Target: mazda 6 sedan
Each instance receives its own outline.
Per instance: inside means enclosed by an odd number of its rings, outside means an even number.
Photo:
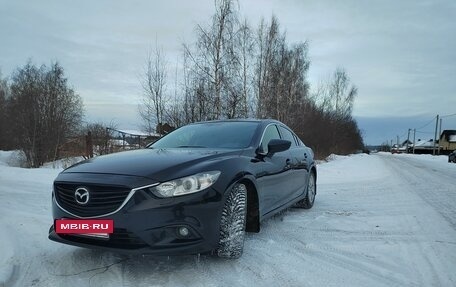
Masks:
[[[317,175],[313,151],[302,142],[291,129],[282,123],[274,120],[223,120],[195,123],[182,127],[168,134],[144,149],[117,153],[93,158],[74,165],[58,174],[53,186],[52,205],[54,223],[49,232],[49,238],[54,241],[86,248],[98,248],[118,252],[163,255],[210,253],[225,258],[239,258],[243,253],[245,232],[260,232],[261,221],[293,205],[307,210],[313,206],[316,193],[316,179]]]

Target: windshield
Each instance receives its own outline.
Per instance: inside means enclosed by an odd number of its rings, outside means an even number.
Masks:
[[[257,122],[215,122],[211,123],[204,123],[185,126],[176,130],[162,138],[149,147],[151,148],[219,148],[236,149],[245,148],[249,146],[251,142],[258,124]]]

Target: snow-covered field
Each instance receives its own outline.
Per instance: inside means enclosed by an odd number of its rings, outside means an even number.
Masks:
[[[449,164],[445,157],[379,154],[372,155],[336,156],[333,161],[318,165],[318,192],[314,208],[310,210],[291,209],[263,223],[260,234],[247,234],[244,257],[235,261],[217,259],[209,256],[159,257],[123,256],[111,253],[82,249],[51,242],[46,237],[52,220],[50,211],[51,183],[59,171],[51,168],[27,169],[7,166],[8,153],[0,153],[0,286],[237,286],[456,286],[456,164]]]

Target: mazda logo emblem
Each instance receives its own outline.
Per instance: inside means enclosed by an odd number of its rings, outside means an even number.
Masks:
[[[74,195],[75,197],[76,202],[81,205],[86,205],[89,201],[89,190],[83,187],[78,187],[80,188],[77,188]]]

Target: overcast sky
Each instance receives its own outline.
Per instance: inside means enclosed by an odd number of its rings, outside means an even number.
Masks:
[[[241,14],[246,17],[252,26],[256,26],[262,17],[268,18],[276,14],[290,44],[309,40],[311,65],[309,73],[310,85],[314,87],[338,67],[344,67],[359,91],[354,112],[368,144],[375,144],[404,135],[408,128],[418,128],[428,123],[436,114],[445,115],[456,113],[456,0],[440,1],[331,1],[251,0],[239,2]],[[4,77],[9,76],[30,57],[35,64],[47,64],[58,60],[64,68],[70,83],[84,100],[87,121],[115,121],[120,128],[136,128],[140,125],[137,109],[141,94],[140,79],[148,52],[157,40],[165,51],[169,63],[174,65],[181,53],[183,42],[191,43],[194,39],[194,28],[197,23],[208,23],[214,9],[214,0],[196,1],[177,0],[157,1],[0,1],[0,68]],[[456,129],[456,117],[446,117],[443,123],[443,129]],[[423,138],[431,138],[435,123],[421,129]]]

